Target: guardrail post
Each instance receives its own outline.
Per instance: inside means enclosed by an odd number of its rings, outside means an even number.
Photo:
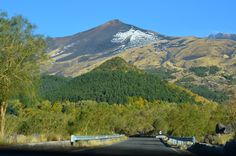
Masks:
[[[196,140],[196,139],[193,135],[192,140],[193,144],[195,144]]]
[[[71,135],[71,141],[70,139],[71,145],[72,147],[74,144],[75,139],[74,141],[74,135]]]

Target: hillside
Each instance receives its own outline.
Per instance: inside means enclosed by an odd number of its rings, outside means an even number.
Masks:
[[[49,100],[54,101],[63,101],[68,100],[72,101],[89,100],[94,100],[98,102],[118,103],[119,104],[123,103],[127,103],[129,97],[141,97],[150,101],[158,100],[170,102],[181,103],[196,103],[206,101],[205,99],[198,96],[182,88],[161,79],[158,75],[148,74],[137,69],[134,66],[130,65],[120,58],[114,58],[104,63],[94,70],[90,72],[74,78],[70,80],[62,80],[66,78],[61,77],[51,76],[43,76],[43,85],[41,89],[42,97]]]
[[[150,44],[150,45],[138,48],[134,48],[123,52],[117,55],[123,58],[127,61],[133,64],[139,68],[145,70],[159,73],[158,70],[162,68],[169,72],[169,81],[188,88],[196,93],[208,98],[208,95],[204,94],[199,90],[204,90],[208,89],[210,93],[208,94],[215,94],[209,99],[219,102],[223,102],[227,100],[231,97],[234,90],[236,79],[236,70],[235,66],[236,58],[236,42],[232,40],[213,40],[193,38],[186,38],[181,40],[181,45],[175,46],[173,45],[180,42],[180,40],[174,40],[169,43],[164,50],[157,48],[157,43]],[[218,69],[216,72],[212,73],[207,72],[202,74],[197,74],[200,72],[195,70],[196,71],[190,70],[194,68],[203,72],[210,67],[214,67]]]

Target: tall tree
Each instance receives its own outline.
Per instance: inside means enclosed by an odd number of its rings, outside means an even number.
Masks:
[[[0,137],[4,138],[5,121],[5,117],[7,106],[7,101],[12,97],[19,93],[26,92],[30,95],[34,96],[35,91],[33,91],[34,82],[39,76],[40,70],[39,68],[42,61],[45,57],[44,51],[46,46],[44,38],[42,36],[36,35],[32,31],[36,28],[29,21],[21,16],[8,17],[6,13],[2,12],[0,15],[0,114],[1,124]]]

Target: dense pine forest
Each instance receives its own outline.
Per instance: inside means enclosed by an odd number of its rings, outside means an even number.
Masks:
[[[120,58],[113,58],[92,71],[88,73],[78,77],[72,78],[68,78],[57,76],[50,76],[46,75],[42,77],[42,84],[40,92],[43,98],[54,102],[57,101],[65,101],[67,100],[75,102],[82,100],[93,100],[99,102],[107,102],[110,104],[116,103],[119,104],[127,103],[129,97],[141,97],[149,101],[159,100],[168,102],[183,103],[190,103],[194,104],[199,103],[198,96],[185,89],[169,83],[158,76],[159,75],[149,74],[137,69],[130,65]]]

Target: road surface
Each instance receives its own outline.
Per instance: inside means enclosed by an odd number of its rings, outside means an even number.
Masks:
[[[158,139],[154,138],[143,138],[139,137],[141,138],[129,138],[128,140],[109,146],[81,151],[74,151],[71,153],[76,152],[81,153],[84,155],[91,155],[98,156],[96,155],[103,156],[109,155],[124,156],[163,156],[161,155],[168,156],[191,155],[189,154],[191,153],[183,152],[173,148],[167,147]]]
[[[5,150],[0,150],[0,156],[55,156],[70,156],[83,155],[104,156],[108,156],[112,155],[117,156],[166,156],[183,156],[190,155],[190,153],[184,152],[173,148],[167,147],[158,139],[154,138],[129,138],[129,139],[119,143],[114,144],[109,146],[92,148],[88,149],[76,149],[65,152],[52,152],[46,151],[42,152],[38,151],[39,152],[31,151],[27,151],[19,150],[21,151]]]

